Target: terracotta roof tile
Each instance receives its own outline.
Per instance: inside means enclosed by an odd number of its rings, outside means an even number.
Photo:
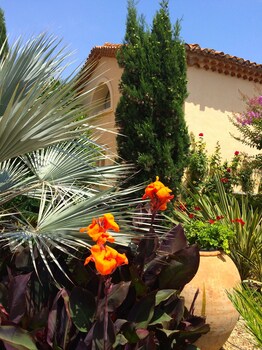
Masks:
[[[262,64],[258,64],[245,59],[230,55],[223,52],[207,48],[202,48],[197,44],[185,44],[188,66],[195,66],[207,70],[216,71],[223,74],[234,76],[256,82],[262,83]],[[115,57],[117,51],[123,44],[115,44],[106,42],[103,46],[95,46],[91,51],[88,57],[87,62],[94,60],[98,60],[102,57]]]
[[[187,52],[190,53],[197,53],[208,56],[212,56],[216,58],[228,60],[242,65],[250,67],[254,67],[262,69],[262,64],[258,64],[249,60],[246,60],[242,58],[240,58],[236,56],[232,56],[221,51],[217,51],[213,49],[203,48],[202,48],[197,44],[185,44]]]

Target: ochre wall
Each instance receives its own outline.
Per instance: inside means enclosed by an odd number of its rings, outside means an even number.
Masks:
[[[188,89],[189,95],[185,104],[185,116],[188,126],[190,132],[193,132],[196,137],[202,132],[206,143],[208,152],[213,153],[218,140],[221,147],[221,154],[224,159],[231,159],[235,150],[251,154],[255,154],[256,150],[244,145],[240,142],[234,139],[229,133],[237,135],[237,130],[229,120],[229,116],[232,116],[232,112],[242,112],[246,106],[242,100],[240,92],[252,97],[258,93],[257,89],[262,86],[253,82],[232,76],[193,67],[188,67],[187,73],[188,81]]]
[[[91,106],[91,113],[92,115],[93,98],[94,100],[95,89],[98,85],[102,83],[106,83],[110,92],[111,106],[107,109],[104,112],[101,116],[96,118],[93,124],[98,127],[102,129],[101,132],[95,130],[95,134],[99,143],[105,146],[108,154],[112,152],[116,156],[116,143],[115,134],[116,130],[115,125],[115,120],[114,116],[116,107],[120,97],[119,88],[119,84],[121,77],[122,71],[119,67],[116,59],[111,57],[102,57],[99,62],[98,66],[97,66],[88,86],[88,90],[92,90],[90,94],[89,93],[85,102]]]
[[[224,159],[232,159],[235,151],[246,152],[251,155],[256,153],[256,151],[235,140],[229,133],[238,134],[235,128],[230,122],[228,118],[233,112],[241,112],[244,108],[244,104],[241,98],[240,91],[249,96],[253,96],[258,94],[258,89],[262,90],[262,85],[239,78],[226,75],[195,67],[188,67],[187,75],[188,77],[188,89],[189,95],[185,103],[185,118],[190,132],[193,132],[197,139],[199,133],[203,133],[209,154],[213,153],[217,142],[221,144],[221,154]],[[117,104],[120,97],[119,90],[119,82],[121,77],[122,71],[119,67],[115,58],[111,57],[102,57],[95,71],[96,78],[89,84],[89,88],[94,88],[102,82],[106,82],[108,86],[111,96],[111,107],[106,110],[102,118],[98,119],[95,123],[110,131],[116,131],[114,123],[114,115]],[[100,142],[116,154],[115,133],[105,132],[107,133],[101,133]],[[91,103],[93,94],[92,93],[86,103]]]

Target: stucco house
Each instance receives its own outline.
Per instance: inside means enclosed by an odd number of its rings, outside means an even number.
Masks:
[[[210,154],[214,151],[218,140],[220,144],[223,159],[232,159],[235,150],[253,155],[256,151],[235,140],[229,133],[237,134],[235,127],[231,124],[228,118],[233,112],[240,112],[244,110],[244,105],[240,92],[251,97],[262,93],[262,65],[211,49],[205,49],[196,44],[185,44],[187,61],[188,97],[185,102],[185,117],[189,130],[197,137],[202,132],[207,145],[207,149]],[[93,111],[99,112],[103,110],[103,116],[97,123],[106,129],[113,131],[102,135],[100,142],[116,154],[115,129],[114,115],[120,96],[119,87],[122,71],[117,62],[116,53],[122,44],[105,43],[104,45],[94,47],[91,51],[85,65],[93,64],[89,74],[89,82],[88,87],[93,89],[92,93],[86,102],[91,104]]]

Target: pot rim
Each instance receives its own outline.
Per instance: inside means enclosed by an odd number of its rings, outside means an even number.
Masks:
[[[209,250],[209,251],[200,250],[200,256],[218,256],[223,254],[224,252],[220,250],[211,250],[213,251]]]

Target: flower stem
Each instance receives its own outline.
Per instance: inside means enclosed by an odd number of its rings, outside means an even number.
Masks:
[[[105,281],[105,287],[104,291],[105,295],[105,305],[104,322],[104,335],[103,350],[106,350],[106,346],[108,338],[108,296],[111,286],[111,277],[108,277],[108,275]]]

